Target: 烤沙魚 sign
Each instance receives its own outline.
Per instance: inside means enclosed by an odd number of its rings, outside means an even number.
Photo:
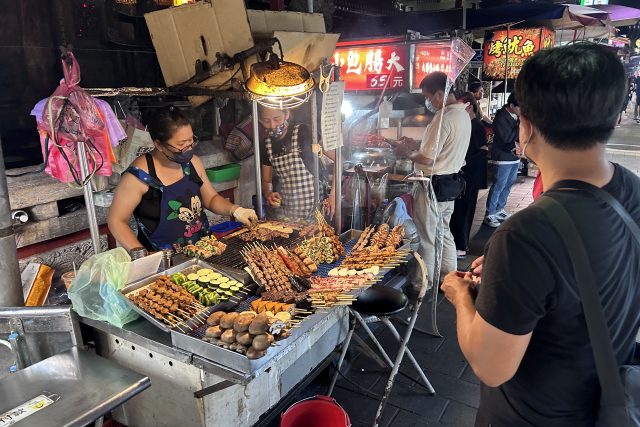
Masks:
[[[487,32],[485,37],[484,50],[483,80],[505,80],[505,69],[508,59],[508,79],[516,79],[526,59],[542,49],[553,48],[555,41],[555,33],[547,28],[527,28],[523,29],[517,29],[503,30]]]

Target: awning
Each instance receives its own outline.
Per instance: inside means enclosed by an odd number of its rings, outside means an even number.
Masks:
[[[634,25],[640,22],[640,9],[633,8],[625,6],[617,5],[597,5],[593,7],[603,11],[609,13],[610,19],[614,26],[618,27],[625,26]]]

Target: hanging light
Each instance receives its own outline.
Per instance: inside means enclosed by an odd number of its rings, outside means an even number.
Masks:
[[[245,84],[245,88],[249,92],[252,99],[265,107],[283,110],[297,107],[308,100],[314,87],[315,83],[309,72],[303,67],[297,64],[281,60],[276,54],[271,53],[268,60],[251,65],[250,75]]]

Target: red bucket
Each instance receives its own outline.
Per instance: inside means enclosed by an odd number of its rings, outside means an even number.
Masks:
[[[300,401],[294,404],[290,407],[282,414],[281,419],[280,427],[350,427],[351,423],[348,415],[344,409],[330,396],[317,395],[317,396]]]

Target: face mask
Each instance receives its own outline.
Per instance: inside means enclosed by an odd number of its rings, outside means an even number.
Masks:
[[[522,152],[522,157],[524,158],[534,165],[536,165],[536,163],[526,155],[526,149],[529,143],[531,138],[529,138],[529,140],[523,145]]]
[[[186,164],[190,162],[193,157],[193,150],[191,149],[184,152],[172,153],[169,155],[165,153],[165,156],[170,160],[176,163],[182,164]]]
[[[285,133],[288,127],[288,123],[286,119],[283,123],[275,128],[266,130],[269,137],[278,139],[282,137]]]
[[[425,101],[425,106],[427,110],[434,114],[437,113],[438,110],[436,109],[428,98],[426,98]]]

